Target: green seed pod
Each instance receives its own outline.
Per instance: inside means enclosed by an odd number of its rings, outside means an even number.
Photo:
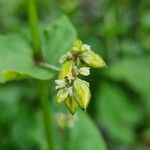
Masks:
[[[68,94],[67,88],[62,88],[64,89],[60,89],[57,94],[57,103],[61,103],[63,101],[67,98]]]
[[[106,65],[102,57],[92,51],[87,51],[83,53],[82,53],[81,57],[84,62],[89,66],[95,68],[101,68],[106,66]]]
[[[79,49],[81,49],[82,45],[82,41],[81,40],[77,40],[73,43],[73,47],[75,47]]]
[[[77,54],[81,53],[82,41],[81,40],[77,40],[73,43],[73,48],[72,46],[71,51],[73,54]]]
[[[73,114],[75,113],[78,107],[78,105],[74,97],[75,96],[69,96],[65,99],[65,103],[70,112]]]
[[[62,79],[66,77],[66,76],[71,77],[72,77],[72,68],[73,66],[72,61],[66,61],[63,65],[61,70],[59,74],[59,78]]]
[[[76,100],[81,108],[84,110],[86,110],[87,107],[89,103],[91,96],[90,90],[89,88],[89,84],[85,81],[80,79],[76,79],[74,82],[73,89],[73,95],[74,95]]]

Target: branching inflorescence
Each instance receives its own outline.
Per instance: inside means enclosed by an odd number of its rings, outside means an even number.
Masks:
[[[104,61],[101,56],[92,51],[90,46],[86,44],[83,44],[81,40],[76,40],[73,44],[73,46],[70,51],[71,52],[68,52],[60,58],[60,63],[62,63],[63,64],[59,74],[58,80],[55,80],[56,85],[56,89],[60,89],[59,90],[57,94],[57,103],[65,102],[65,104],[72,114],[74,114],[78,108],[79,106],[82,110],[86,110],[90,100],[91,96],[90,90],[89,87],[89,83],[79,78],[79,75],[88,76],[90,73],[90,67],[95,68],[101,68],[106,66],[105,62]]]

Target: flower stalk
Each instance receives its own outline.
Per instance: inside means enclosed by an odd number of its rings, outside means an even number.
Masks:
[[[32,35],[32,42],[34,54],[34,58],[36,62],[41,61],[42,59],[42,46],[40,36],[39,27],[37,13],[35,4],[34,0],[28,0],[28,15],[30,26],[31,31]]]
[[[50,111],[49,95],[49,91],[48,82],[46,81],[37,80],[37,88],[39,96],[38,96],[40,100],[41,107],[43,116],[43,120],[45,127],[45,133],[47,138],[48,148],[50,150],[54,150],[54,141],[52,125],[52,111]],[[43,58],[42,51],[42,45],[40,36],[38,20],[37,13],[35,5],[35,1],[33,0],[28,0],[28,14],[30,26],[32,38],[32,42],[34,57],[35,62],[39,65]],[[53,70],[55,70],[57,69],[53,67]],[[52,67],[51,68],[52,70]]]

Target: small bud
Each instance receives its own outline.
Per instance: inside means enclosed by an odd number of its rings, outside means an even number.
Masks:
[[[57,94],[57,103],[60,103],[66,99],[69,94],[67,90],[67,88],[62,88],[64,89],[60,89]]]
[[[71,96],[73,95],[72,89],[74,88],[71,86],[67,89],[68,94]]]
[[[57,79],[59,80],[55,80],[56,85],[56,89],[59,89],[65,87],[67,84],[65,80],[63,79]]]
[[[65,130],[63,129],[67,128],[67,116],[65,114],[61,113],[57,113],[55,118],[56,124],[60,129]]]
[[[55,120],[56,124],[61,130],[65,130],[67,128],[73,128],[75,124],[75,122],[77,118],[76,116],[72,116],[71,114],[57,113],[55,116]]]
[[[82,52],[81,58],[82,56],[82,59],[85,63],[91,67],[96,68],[101,68],[106,66],[106,65],[102,57],[92,51],[87,51],[83,53]]]
[[[62,65],[67,59],[66,53],[65,55],[62,55],[59,61]]]
[[[71,52],[75,54],[77,54],[81,53],[82,41],[81,40],[77,40],[73,43],[73,47],[71,48]]]
[[[92,50],[91,49],[91,47],[89,45],[85,44],[83,44],[81,48],[82,53],[83,52]]]
[[[83,110],[87,110],[86,109],[89,103],[91,96],[90,90],[89,88],[89,84],[83,80],[79,79],[76,79],[74,82],[73,91],[73,95],[74,93],[75,98],[79,105]]]
[[[77,48],[77,47],[73,47],[72,46],[71,51],[73,54],[77,54],[80,53],[80,49]]]
[[[71,59],[72,55],[70,52],[66,52],[68,53],[64,55],[59,59],[61,60],[59,60],[62,65],[65,61],[66,61],[70,59]]]
[[[88,76],[90,73],[90,68],[88,67],[83,67],[78,70],[78,71],[81,75]]]
[[[71,77],[72,77],[72,61],[70,60],[71,61],[66,61],[63,65],[61,70],[59,74],[59,78],[62,79],[66,77],[66,76]]]
[[[73,47],[78,47],[76,48],[81,49],[82,43],[82,41],[81,40],[77,40],[73,43]]]
[[[65,99],[65,103],[70,112],[73,114],[75,113],[78,107],[78,105],[74,97],[75,96],[69,96]]]

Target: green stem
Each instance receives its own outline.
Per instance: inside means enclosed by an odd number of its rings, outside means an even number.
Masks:
[[[30,27],[32,34],[32,40],[34,55],[34,57],[37,62],[41,60],[42,60],[42,46],[40,36],[38,21],[37,13],[35,4],[34,0],[28,0],[28,15],[29,19]]]
[[[57,71],[61,71],[59,70],[61,69],[56,66],[46,63],[41,62],[38,64],[42,67],[52,70]]]
[[[47,139],[48,145],[48,149],[50,150],[54,150],[54,143],[53,138],[54,140],[53,133],[52,120],[51,109],[50,111],[49,95],[49,86],[47,82],[48,81],[38,81],[38,87],[39,91],[38,91],[40,94],[40,101],[42,109],[43,119],[45,127],[45,132]]]
[[[37,85],[39,97],[42,110],[43,117],[43,121],[45,126],[45,133],[47,138],[48,148],[50,150],[54,150],[54,144],[53,139],[54,139],[53,135],[52,120],[52,111],[50,111],[49,94],[49,90],[48,83],[47,81],[37,80],[38,87]],[[28,0],[28,13],[30,25],[32,36],[33,52],[36,60],[39,64],[41,62],[42,54],[42,44],[41,42],[39,29],[38,24],[38,19],[35,4],[34,0]]]

